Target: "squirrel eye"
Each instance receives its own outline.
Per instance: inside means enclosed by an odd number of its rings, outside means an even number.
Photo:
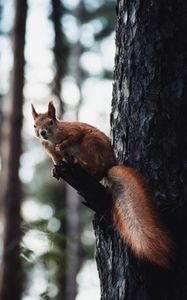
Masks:
[[[51,119],[50,124],[51,125],[55,124],[54,123]]]
[[[36,128],[36,125],[34,123],[34,128]]]

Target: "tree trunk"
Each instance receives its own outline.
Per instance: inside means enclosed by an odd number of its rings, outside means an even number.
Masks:
[[[179,300],[187,299],[187,240],[185,231],[187,208],[186,200],[187,180],[187,139],[186,135],[187,129],[187,28],[187,2],[180,0],[152,1],[144,0],[119,0],[117,6],[116,53],[111,121],[113,136],[114,146],[120,162],[132,166],[140,172],[151,187],[157,204],[162,214],[163,219],[172,235],[176,246],[173,258],[173,265],[171,270],[163,270],[142,261],[136,259],[131,251],[121,240],[116,230],[110,229],[100,225],[99,220],[95,219],[94,224],[97,242],[97,260],[101,284],[101,299],[112,300],[116,299],[141,300]]]
[[[68,211],[67,214],[67,227],[68,231],[67,244],[67,251],[66,255],[67,265],[67,272],[66,277],[67,275],[66,288],[66,300],[72,300],[76,299],[77,291],[77,283],[76,278],[81,266],[80,247],[81,232],[80,215],[80,197],[78,193],[68,185],[66,185],[67,191],[67,207]]]
[[[64,8],[62,2],[59,0],[51,0],[52,6],[52,10],[51,17],[54,27],[54,31],[55,35],[53,53],[54,51],[55,69],[55,76],[53,82],[53,91],[55,95],[59,101],[60,110],[61,116],[64,112],[64,104],[63,100],[61,96],[62,81],[66,73],[67,66],[67,61],[69,49],[65,40],[65,37],[62,30],[61,18],[64,13]]]
[[[3,201],[5,217],[4,240],[2,276],[1,289],[0,293],[3,300],[21,299],[23,284],[22,267],[21,265],[19,244],[21,239],[21,230],[20,225],[21,221],[20,212],[21,198],[22,196],[21,185],[18,172],[19,172],[19,159],[22,151],[21,146],[22,113],[23,99],[24,73],[24,55],[25,33],[27,9],[27,0],[16,0],[16,11],[14,33],[14,60],[13,77],[12,98],[10,122],[9,149],[7,177],[6,188]]]
[[[61,245],[63,255],[62,259],[63,263],[63,273],[60,266],[58,280],[58,289],[59,287],[58,299],[73,300],[75,299],[77,292],[77,287],[76,278],[81,264],[80,251],[80,234],[81,230],[80,221],[80,206],[79,195],[73,191],[69,186],[65,184],[62,189],[65,189],[65,194],[64,203],[62,202],[55,206],[59,209],[64,210],[68,210],[64,220],[63,225],[61,229],[61,233],[67,237],[67,238]],[[53,50],[54,54],[55,62],[55,75],[53,85],[53,91],[55,95],[58,99],[60,103],[61,117],[64,112],[64,104],[61,95],[62,82],[67,72],[67,64],[69,53],[70,48],[64,33],[62,29],[61,18],[66,12],[65,8],[60,0],[52,0],[52,9],[51,18],[53,22],[55,35],[54,46]]]
[[[84,76],[82,68],[80,63],[81,55],[83,54],[84,50],[84,48],[82,44],[81,43],[81,32],[84,18],[85,14],[85,10],[83,0],[80,0],[75,10],[75,15],[79,30],[78,33],[78,38],[77,42],[73,48],[72,53],[72,71],[74,75],[74,78],[76,82],[76,84],[79,90],[79,94],[80,94],[78,103],[76,107],[76,120],[79,120],[79,114],[83,101],[82,87],[84,79]]]

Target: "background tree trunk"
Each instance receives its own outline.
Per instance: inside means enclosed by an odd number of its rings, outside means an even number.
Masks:
[[[80,95],[78,103],[76,107],[76,120],[79,120],[79,114],[81,107],[83,103],[83,97],[82,90],[84,79],[84,74],[80,63],[82,54],[83,54],[85,49],[81,43],[81,26],[83,25],[83,21],[85,16],[85,9],[84,5],[83,0],[80,0],[75,10],[75,14],[79,30],[77,43],[76,44],[73,48],[72,53],[72,69],[77,86],[79,90]]]
[[[21,296],[23,284],[23,277],[20,256],[19,245],[21,238],[21,233],[20,222],[21,224],[20,209],[22,195],[21,186],[18,172],[19,170],[19,159],[22,151],[21,146],[22,113],[23,99],[24,73],[24,55],[25,33],[27,9],[27,0],[16,0],[16,11],[14,33],[14,58],[13,81],[12,98],[10,122],[9,149],[7,176],[6,188],[3,201],[5,218],[4,241],[2,275],[0,298],[4,300],[8,300],[15,299],[13,300],[21,299]]]
[[[62,30],[62,26],[61,21],[62,17],[66,10],[65,9],[61,1],[59,0],[51,0],[52,8],[51,18],[53,23],[55,36],[54,41],[54,47],[53,49],[55,65],[55,77],[54,77],[52,89],[59,102],[60,111],[61,115],[64,113],[64,103],[61,95],[62,93],[62,80],[63,80],[66,73],[67,67],[67,60],[66,62],[69,52],[69,47],[66,40],[65,36]]]
[[[81,232],[80,209],[80,203],[81,203],[79,194],[71,187],[68,185],[66,185],[67,193],[67,208],[68,210],[66,222],[67,222],[68,233],[67,242],[66,256],[67,264],[67,270],[66,277],[67,275],[66,288],[66,300],[72,300],[76,299],[77,291],[77,283],[76,278],[82,264],[80,247],[81,248]]]
[[[168,300],[187,299],[187,241],[185,232],[187,208],[186,202],[187,156],[187,106],[186,102],[187,92],[187,2],[180,0],[160,1],[120,0],[117,4],[117,20],[115,70],[111,120],[113,135],[114,146],[120,162],[131,165],[142,174],[151,187],[156,201],[165,221],[166,225],[172,233],[174,241],[176,245],[173,266],[171,270],[163,270],[144,262],[137,260],[129,248],[123,244],[116,231],[100,224],[97,217],[94,222],[97,241],[97,260],[101,284],[101,299],[156,300],[161,299]]]
[[[80,202],[79,195],[66,184],[61,187],[65,192],[65,197],[61,197],[62,201],[55,204],[57,210],[66,211],[61,228],[61,234],[66,236],[66,239],[61,244],[62,256],[62,260],[59,266],[58,285],[59,290],[57,298],[67,300],[74,300],[77,293],[77,285],[76,278],[81,265],[80,248],[80,237],[81,233],[80,216]],[[67,41],[67,39],[63,31],[61,22],[62,18],[68,11],[60,0],[52,0],[52,10],[51,17],[54,27],[55,36],[53,52],[54,52],[55,66],[55,76],[53,82],[53,91],[55,95],[59,100],[61,117],[65,111],[64,103],[62,97],[62,83],[67,72],[68,63],[67,63],[70,52],[70,46]]]

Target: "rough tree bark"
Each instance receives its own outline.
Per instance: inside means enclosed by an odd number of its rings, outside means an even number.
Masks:
[[[2,277],[0,295],[0,299],[7,300],[13,299],[16,300],[20,300],[22,292],[23,284],[22,268],[21,265],[19,244],[21,239],[21,230],[20,225],[21,221],[20,212],[21,198],[22,196],[21,185],[18,172],[19,172],[19,159],[22,151],[21,146],[22,113],[23,97],[24,73],[24,55],[25,33],[27,10],[27,0],[16,0],[16,11],[14,31],[14,41],[13,45],[14,57],[13,78],[12,89],[12,97],[10,121],[9,148],[8,159],[6,188],[3,201],[5,218],[4,233],[4,243],[2,269]]]
[[[111,122],[112,127],[114,146],[120,162],[134,167],[142,174],[151,187],[164,221],[171,232],[176,246],[172,270],[162,270],[144,262],[138,261],[128,247],[123,244],[117,232],[110,228],[102,227],[97,216],[94,223],[97,242],[97,260],[101,284],[101,299],[112,300],[124,299],[133,300],[162,300],[187,299],[187,243],[186,232],[187,198],[186,194],[187,186],[187,139],[186,135],[187,123],[187,33],[187,2],[183,0],[168,0],[164,1],[158,0],[118,0],[117,7],[116,52]]]

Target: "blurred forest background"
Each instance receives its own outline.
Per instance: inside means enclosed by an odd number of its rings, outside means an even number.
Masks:
[[[52,98],[58,109],[59,117],[68,120],[77,120],[87,122],[96,126],[108,134],[110,133],[109,120],[112,90],[112,76],[114,56],[115,0],[6,0],[0,0],[0,158],[0,248],[1,260],[0,277],[1,281],[0,290],[1,299],[5,300],[10,299],[36,300],[40,299],[71,300],[94,300],[99,299],[99,282],[94,257],[94,235],[92,229],[92,213],[81,205],[81,200],[75,191],[61,181],[60,183],[53,179],[50,173],[52,163],[34,135],[33,122],[31,114],[31,102],[35,105],[37,111],[43,112],[47,110],[47,103]]]

